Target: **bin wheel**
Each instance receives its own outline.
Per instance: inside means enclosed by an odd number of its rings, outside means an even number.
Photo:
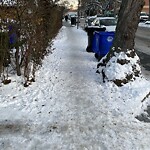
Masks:
[[[95,52],[95,57],[99,62],[101,60],[102,56],[100,56],[96,53]]]
[[[98,59],[99,57],[99,56],[96,52],[95,54],[95,58]]]
[[[91,46],[87,46],[86,51],[89,52],[94,52],[91,50]]]

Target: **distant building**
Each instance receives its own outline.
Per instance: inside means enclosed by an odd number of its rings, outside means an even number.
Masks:
[[[145,0],[145,4],[142,11],[145,12],[149,13],[149,0]]]

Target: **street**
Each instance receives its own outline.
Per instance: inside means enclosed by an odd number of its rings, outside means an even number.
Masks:
[[[149,33],[150,28],[142,27],[139,26],[137,32],[136,31],[135,45],[135,49],[148,55],[150,55],[150,31]]]
[[[150,57],[150,34],[149,30],[150,28],[142,27],[138,27],[138,29],[136,33],[135,44],[135,48],[139,57],[140,57],[140,60],[143,67],[143,73],[144,73],[146,77],[150,77],[150,59],[149,61]]]

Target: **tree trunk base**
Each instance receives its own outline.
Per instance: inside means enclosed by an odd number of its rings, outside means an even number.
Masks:
[[[97,67],[98,68],[97,72],[103,77],[103,82],[105,82],[109,81],[113,82],[118,86],[122,86],[125,84],[135,80],[138,77],[142,77],[140,64],[140,60],[136,53],[134,49],[132,50],[128,50],[125,52],[120,50],[119,47],[116,51],[114,48],[112,49],[111,58],[107,58],[110,56],[108,55],[101,60]]]

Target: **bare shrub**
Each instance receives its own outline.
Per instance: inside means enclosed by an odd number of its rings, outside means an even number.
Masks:
[[[12,0],[14,1],[6,0],[1,0],[0,5],[1,9],[0,12],[2,15],[0,18],[1,20],[1,27],[3,27],[2,22],[4,22],[6,29],[0,32],[0,72],[3,73],[3,69],[10,64],[18,76],[25,76],[25,84],[30,81],[35,81],[35,73],[38,67],[42,65],[42,60],[48,52],[46,48],[50,44],[52,40],[56,35],[58,31],[62,25],[61,21],[63,12],[63,8],[55,4],[58,1],[44,0],[38,0],[34,1],[26,0]],[[5,36],[5,38],[2,37]]]

